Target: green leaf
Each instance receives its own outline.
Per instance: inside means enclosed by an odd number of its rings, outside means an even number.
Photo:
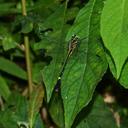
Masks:
[[[45,128],[45,127],[41,118],[40,114],[38,114],[35,122],[34,128]]]
[[[101,18],[101,33],[104,43],[106,47],[110,52],[114,61],[116,68],[116,73],[115,78],[118,79],[119,79],[122,69],[122,67],[128,56],[127,54],[128,52],[128,42],[127,44],[128,36],[128,10],[127,12],[128,5],[128,1],[124,0],[116,0],[116,2],[111,0],[107,0],[104,7]]]
[[[43,101],[44,93],[43,87],[41,85],[37,87],[36,87],[33,92],[30,98],[29,102],[28,111],[29,109],[28,115],[30,128],[33,128],[33,126],[35,123],[35,122],[37,115],[38,114]]]
[[[15,41],[14,35],[12,35],[9,31],[6,26],[0,26],[0,35],[1,39],[0,37],[0,42],[3,47],[4,50],[6,51],[16,47],[17,45],[17,41]]]
[[[40,0],[36,1],[35,1],[33,6],[27,8],[28,10],[28,11],[32,12],[30,11],[34,11],[34,12],[39,14],[39,16],[40,14],[42,18],[43,16],[43,20],[49,16],[49,15],[53,13],[53,11],[55,11],[58,7],[59,9],[60,3],[60,1],[58,0],[49,0],[45,1]]]
[[[127,80],[128,72],[128,59],[123,66],[121,74],[119,80],[118,80],[121,85],[126,88],[128,88],[128,78]],[[109,66],[111,71],[114,77],[115,75],[116,77],[116,70],[113,60],[111,56],[108,52],[106,52],[108,63],[109,61]]]
[[[33,82],[38,84],[39,83],[43,80],[42,79],[41,71],[44,67],[45,63],[41,62],[36,62],[38,63],[33,64],[32,74]]]
[[[17,115],[18,120],[17,118],[17,122],[27,122],[28,120],[28,114],[27,116],[28,109],[27,111],[28,105],[27,98],[16,92],[12,92],[9,98],[8,99],[6,107],[7,106],[6,108],[11,110],[9,111],[12,111],[15,115],[16,117]]]
[[[128,88],[128,78],[127,80],[128,72],[128,60],[127,60],[122,69],[121,75],[119,79],[119,81],[122,86],[126,88]]]
[[[17,44],[14,40],[11,35],[8,35],[4,37],[2,41],[3,49],[6,51],[10,49],[14,48],[18,45]]]
[[[30,33],[33,29],[33,24],[32,19],[29,18],[31,17],[23,17],[22,22],[21,20],[21,25],[22,27],[21,32],[25,34]]]
[[[22,79],[27,80],[27,75],[25,71],[13,62],[2,57],[0,57],[0,70],[5,72],[9,74]]]
[[[51,65],[45,66],[42,72],[43,78],[44,83],[45,83],[47,95],[47,99],[48,103],[52,94],[52,92],[57,81],[59,76],[60,69],[62,68],[62,64],[64,57],[65,52],[64,51],[65,46],[63,45],[67,44],[64,42],[65,33],[67,30],[67,25],[63,26],[64,24],[64,6],[60,6],[60,7],[56,9],[56,10],[51,16],[46,19],[44,24],[41,25],[47,28],[52,28],[54,30],[52,34],[47,35],[53,39],[57,39],[55,40],[48,40],[43,42],[43,39],[40,43],[42,42],[42,48],[44,48],[51,47],[48,49],[48,53],[51,57],[52,55],[52,60],[50,64]]]
[[[67,17],[66,16],[67,20],[68,21],[73,20],[76,16],[79,10],[79,8],[75,7],[71,8],[69,8],[66,15]]]
[[[103,101],[102,97],[98,96],[100,97],[96,97],[96,98],[90,112],[87,114],[86,112],[85,115],[83,114],[84,112],[80,114],[83,115],[84,115],[84,119],[78,124],[76,128],[109,128],[107,127],[112,128],[118,128],[115,121],[114,116],[110,110],[111,109],[107,107],[107,106]]]
[[[60,92],[56,92],[54,89],[53,94],[50,100],[49,106],[49,110],[50,116],[51,116],[53,121],[58,127],[63,128],[64,128],[64,114],[63,105],[62,98]]]
[[[19,122],[23,122],[25,123],[29,120],[26,119],[28,119],[27,114],[27,99],[19,94],[20,93],[14,92],[12,92],[5,105],[5,110],[0,112],[0,127],[3,128],[17,128],[19,123],[22,124]]]
[[[82,38],[87,36],[87,38],[79,43],[80,47],[78,47],[78,53],[71,56],[65,69],[64,73],[62,77],[62,86],[61,91],[64,104],[65,118],[65,128],[70,128],[76,116],[80,111],[80,110],[88,104],[92,98],[92,96],[96,86],[101,79],[105,72],[107,68],[107,64],[104,52],[100,40],[100,23],[99,25],[100,17],[100,13],[102,10],[103,4],[103,0],[91,0],[85,7],[81,9],[76,18],[74,26],[71,29],[68,34],[66,39],[68,40],[70,39],[72,34],[75,34]]]
[[[0,127],[3,128],[17,128],[17,122],[18,118],[12,111],[8,110],[4,111],[1,111],[0,114]]]
[[[1,75],[0,77],[0,85],[1,83],[0,88],[0,96],[2,96],[7,102],[7,100],[11,93],[9,88],[5,80]]]
[[[0,3],[0,15],[11,14],[12,13],[16,13],[16,11],[17,11],[15,7],[15,3],[13,3],[7,2],[9,3],[5,2],[7,3],[4,2],[2,3]]]

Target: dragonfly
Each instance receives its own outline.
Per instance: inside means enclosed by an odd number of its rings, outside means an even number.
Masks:
[[[88,38],[86,37],[85,37],[81,39],[80,38],[80,37],[74,34],[73,34],[71,38],[68,43],[67,52],[67,54],[63,62],[61,70],[59,74],[57,82],[55,87],[55,91],[58,92],[61,84],[61,78],[64,72],[64,71],[69,59],[77,48],[79,47],[79,45],[82,41],[83,40]],[[46,38],[46,36],[44,36],[44,40],[45,39],[50,42],[52,43],[53,42],[58,42],[54,39],[51,40],[50,38]],[[53,44],[48,44],[51,45]]]
[[[57,83],[55,87],[55,92],[58,92],[60,89],[61,82],[61,78],[64,72],[66,66],[70,57],[73,53],[79,44],[80,42],[79,37],[76,35],[72,35],[72,37],[70,41],[69,40],[68,48],[68,52],[63,64],[62,68],[59,75]],[[82,38],[85,39],[87,38]]]
[[[51,36],[44,35],[44,37],[43,35],[41,39],[43,40],[41,42],[34,44],[34,50],[40,50],[41,53],[44,53],[45,50],[46,54],[46,55],[51,56],[55,55],[53,54],[58,54],[56,50],[57,45],[55,45],[59,43],[57,42],[61,42],[59,41],[64,42],[59,39],[55,39],[55,37]],[[68,41],[68,44],[64,44],[64,46],[59,46],[64,48],[62,49],[66,49],[66,51],[69,51],[70,48],[71,50],[72,51],[73,51],[72,49],[74,49],[77,47],[73,48],[70,47],[74,46],[72,47],[76,46],[78,47],[81,42],[85,39],[87,39],[87,37],[83,37],[81,40],[80,37],[74,34],[70,37],[72,38]],[[72,45],[76,43],[77,45]],[[60,49],[59,52],[61,51]],[[72,52],[70,54],[71,55]]]
[[[61,79],[62,76],[65,68],[68,61],[68,60],[73,53],[77,46],[79,42],[79,37],[75,35],[72,35],[72,37],[69,43],[68,50],[68,52],[66,58],[62,67],[62,69],[58,78],[59,79]]]

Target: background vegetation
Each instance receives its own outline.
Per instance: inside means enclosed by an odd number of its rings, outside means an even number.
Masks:
[[[128,93],[127,89],[128,87],[128,65],[127,61],[128,53],[128,15],[127,10],[128,6],[128,2],[124,0],[117,0],[115,1],[109,0],[42,0],[1,0],[0,3],[0,128],[109,128],[128,128],[128,103],[127,99]],[[76,42],[77,46],[72,48],[71,42]],[[76,38],[72,36],[76,34]]]

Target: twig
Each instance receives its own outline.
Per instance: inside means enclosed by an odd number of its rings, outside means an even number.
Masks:
[[[31,63],[30,54],[29,43],[29,39],[28,35],[25,35],[24,33],[24,38],[25,52],[26,64],[27,68],[28,80],[28,84],[29,98],[31,94],[33,89],[32,76],[32,72]],[[22,2],[22,14],[23,16],[27,16],[26,5],[26,0],[21,0]]]

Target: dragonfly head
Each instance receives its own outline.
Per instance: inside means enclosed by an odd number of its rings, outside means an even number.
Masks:
[[[73,34],[71,38],[71,40],[78,39],[80,38],[75,34]]]

